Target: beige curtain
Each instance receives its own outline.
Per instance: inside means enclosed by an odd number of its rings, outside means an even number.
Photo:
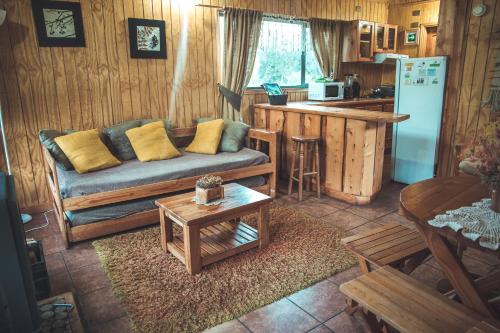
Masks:
[[[224,24],[224,55],[222,84],[227,88],[237,94],[242,95],[244,87],[249,83],[254,66],[261,28],[263,12],[244,9],[238,9],[230,8],[225,11]],[[223,96],[219,92],[219,98],[220,116],[235,120],[244,120],[248,122],[252,116],[245,114],[241,114],[231,106]],[[239,110],[243,113],[248,112],[248,110]]]
[[[342,21],[336,21],[312,18],[310,22],[311,39],[315,53],[323,74],[325,77],[329,76],[333,71],[336,76],[338,76],[339,65],[340,59],[341,45]]]

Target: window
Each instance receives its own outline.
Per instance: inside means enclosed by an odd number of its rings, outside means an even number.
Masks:
[[[306,87],[308,82],[322,76],[321,71],[313,51],[308,23],[304,21],[293,21],[289,20],[264,17],[261,32],[255,63],[251,79],[248,88],[258,88],[264,83],[277,83],[284,87]]]

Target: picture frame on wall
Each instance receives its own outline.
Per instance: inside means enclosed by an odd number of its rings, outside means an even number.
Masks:
[[[409,30],[405,30],[404,41],[404,45],[418,45],[419,43],[419,29],[411,29]]]
[[[60,1],[32,0],[32,8],[39,46],[42,47],[86,47],[85,42],[82,12],[80,3],[74,2]]]
[[[128,18],[130,46],[130,53],[132,58],[155,59],[167,59],[166,42],[165,21],[159,20],[142,19],[134,18]]]

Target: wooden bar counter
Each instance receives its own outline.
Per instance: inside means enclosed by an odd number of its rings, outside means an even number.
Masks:
[[[276,106],[268,104],[254,104],[254,127],[281,131],[280,174],[283,178],[288,176],[291,163],[292,151],[291,136],[296,135],[315,135],[321,137],[321,186],[324,193],[329,196],[352,204],[361,205],[369,204],[380,190],[382,185],[386,124],[399,122],[409,119],[409,115],[396,115],[391,112],[382,112],[349,108],[334,107],[297,102],[282,106]]]

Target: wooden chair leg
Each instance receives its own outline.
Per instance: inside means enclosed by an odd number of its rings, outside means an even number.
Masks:
[[[305,172],[307,172],[308,173],[312,171],[312,158],[311,158],[313,155],[311,149],[311,145],[307,142],[305,142],[305,156],[304,154]],[[311,191],[311,177],[307,176],[305,180],[306,191]]]
[[[354,315],[354,314],[359,308],[359,306],[357,302],[351,299],[346,299],[346,302],[347,306],[344,311],[350,316]]]
[[[304,144],[300,143],[299,144],[300,148],[299,161],[299,190],[298,188],[299,196],[299,201],[302,201],[303,194],[303,190],[304,170]]]
[[[315,154],[315,171],[317,172],[316,177],[316,183],[317,197],[320,198],[321,198],[321,194],[320,175],[320,163],[319,150],[319,146],[318,142],[315,142],[315,148],[314,146]]]
[[[293,179],[295,168],[295,162],[297,153],[297,149],[298,147],[296,142],[293,143],[293,147],[292,162],[290,172],[288,190],[288,195],[290,195],[292,194],[293,184]]]
[[[371,270],[369,262],[366,261],[363,257],[359,256],[358,255],[358,260],[360,268],[360,271],[364,274],[369,273]]]

